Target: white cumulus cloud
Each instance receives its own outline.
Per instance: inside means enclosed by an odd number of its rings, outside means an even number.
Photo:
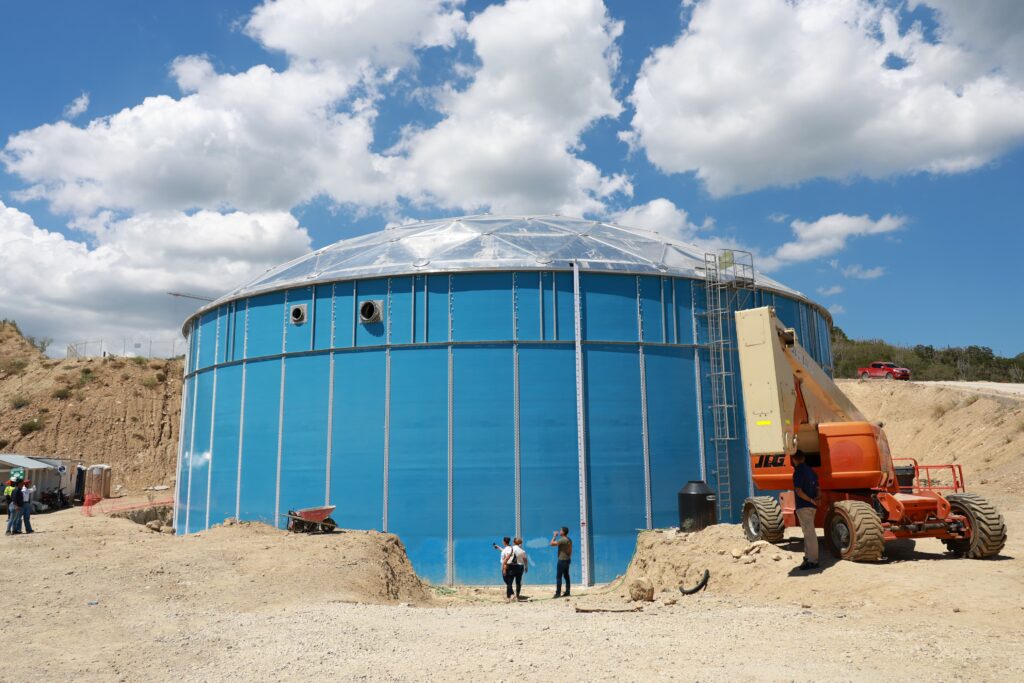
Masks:
[[[76,118],[82,114],[88,109],[90,102],[90,98],[89,93],[83,92],[65,107],[63,111],[63,118],[70,120]]]
[[[712,227],[712,223],[709,219],[700,225],[691,222],[687,211],[665,198],[658,198],[615,213],[610,216],[611,221],[624,226],[642,228],[685,242],[692,242],[698,239],[698,231]]]
[[[853,264],[846,266],[840,265],[838,261],[834,260],[830,262],[832,267],[840,271],[845,278],[862,279],[867,280],[881,278],[885,273],[885,268],[881,266],[871,267],[865,267],[859,264]]]
[[[826,287],[818,287],[816,291],[819,295],[828,297],[829,296],[833,296],[841,293],[845,290],[842,286],[838,285]]]
[[[268,48],[283,51],[294,58],[332,62],[343,67],[402,67],[410,61],[416,48],[454,45],[456,39],[465,29],[465,19],[459,8],[463,0],[296,0],[267,0],[254,10],[245,27],[246,32]]]
[[[310,237],[290,213],[219,213],[204,211],[194,213],[142,214],[120,220],[105,214],[77,225],[88,238],[82,242],[38,226],[28,214],[0,202],[0,313],[0,318],[13,318],[30,334],[55,338],[54,351],[75,340],[104,338],[109,341],[140,335],[169,340],[180,335],[180,324],[199,302],[184,305],[168,296],[167,291],[181,291],[214,297],[250,279],[272,266],[310,251]]]
[[[448,90],[440,96],[439,106],[446,117],[432,129],[411,132],[396,150],[403,155],[401,185],[405,194],[421,202],[473,210],[487,208],[500,212],[558,212],[574,214],[603,210],[605,198],[617,193],[631,194],[629,180],[620,175],[605,175],[597,166],[576,156],[581,134],[597,119],[618,116],[623,109],[613,93],[612,80],[619,60],[615,42],[623,25],[610,19],[601,0],[509,0],[505,4],[492,6],[473,18],[466,29],[481,63],[465,90]]]
[[[381,178],[381,161],[369,152],[374,110],[339,112],[333,106],[347,95],[354,81],[332,68],[293,67],[281,73],[261,64],[240,74],[218,74],[204,57],[184,57],[175,61],[171,70],[184,94],[181,98],[158,96],[80,127],[62,121],[12,135],[1,157],[8,169],[31,184],[19,197],[47,199],[57,211],[83,215],[105,208],[135,211],[156,211],[201,208],[211,209],[286,210],[325,191],[338,200],[370,204],[390,199],[393,195]]]
[[[851,237],[881,234],[901,229],[907,222],[903,216],[894,216],[887,214],[874,221],[868,215],[852,216],[841,213],[837,213],[822,217],[812,222],[797,220],[792,221],[791,225],[795,238],[777,248],[774,253],[762,262],[766,270],[789,264],[806,261],[833,255],[841,251]]]
[[[900,5],[862,0],[706,0],[694,5],[690,22],[674,43],[657,49],[645,62],[629,100],[636,106],[631,129],[621,137],[644,151],[652,163],[667,173],[693,172],[716,197],[769,186],[790,185],[811,178],[883,177],[908,172],[955,173],[979,167],[1024,140],[1024,95],[1018,61],[1024,24],[1018,2],[961,3],[956,0],[923,0],[939,10],[940,42],[927,40],[918,24],[900,31]],[[903,69],[888,68],[891,55],[906,63]],[[998,50],[985,41],[993,35],[1002,37]]]
[[[974,68],[983,68],[993,65],[1020,83],[1024,76],[1024,40],[1020,37],[1024,31],[1024,4],[1018,0],[976,0],[968,3],[963,0],[911,0],[909,5],[913,8],[923,4],[939,12],[940,32],[943,40],[963,47],[965,53],[973,56]]]

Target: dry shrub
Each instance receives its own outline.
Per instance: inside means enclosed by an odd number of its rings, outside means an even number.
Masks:
[[[25,436],[33,432],[41,430],[44,426],[44,422],[38,418],[34,418],[34,419],[24,422],[19,427],[19,431],[22,436]]]

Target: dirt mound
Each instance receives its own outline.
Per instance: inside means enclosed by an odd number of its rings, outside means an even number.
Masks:
[[[963,466],[968,488],[1002,494],[1020,491],[1024,484],[1024,401],[1011,395],[983,394],[966,383],[964,388],[902,382],[840,380],[838,385],[870,419],[882,421],[895,457],[914,457],[921,464],[957,463]]]
[[[395,535],[360,531],[340,531],[330,534],[293,534],[258,523],[227,524],[185,537],[158,532],[168,518],[166,506],[155,506],[106,515],[83,516],[78,508],[34,517],[38,538],[51,539],[36,545],[27,561],[33,568],[33,580],[41,585],[62,587],[62,599],[81,605],[95,599],[120,613],[176,613],[195,609],[249,612],[337,602],[375,604],[432,604],[431,593],[415,574],[401,541]]]
[[[186,544],[196,544],[198,552],[218,553],[241,551],[235,556],[231,570],[223,577],[225,589],[245,579],[276,588],[279,595],[271,599],[290,604],[296,601],[330,600],[379,604],[432,602],[430,593],[415,573],[402,542],[396,535],[370,531],[344,530],[329,534],[290,534],[260,523],[230,523],[184,538]]]
[[[838,608],[881,608],[892,603],[963,609],[985,603],[987,610],[1005,612],[1007,618],[1019,620],[1022,607],[1017,597],[1000,604],[995,596],[1018,596],[1022,587],[1015,543],[995,560],[966,560],[951,556],[935,538],[886,543],[886,560],[866,563],[836,560],[828,554],[819,530],[822,569],[805,573],[796,569],[803,557],[803,544],[799,529],[788,529],[786,539],[778,545],[746,542],[739,525],[717,525],[693,534],[667,530],[640,533],[634,557],[622,581],[612,590],[628,601],[630,584],[645,577],[653,584],[655,596],[663,601],[693,599],[680,594],[678,586],[693,587],[707,568],[711,575],[705,592],[698,594],[735,599],[746,605],[771,604],[780,601],[797,605]],[[1007,521],[1013,527],[1022,520],[1018,512],[1013,509]],[[936,588],[941,586],[956,586],[956,592]]]
[[[128,492],[138,492],[150,485],[174,485],[174,480],[183,369],[181,361],[134,358],[100,358],[60,360],[46,358],[9,323],[0,323],[0,451],[84,461],[88,464],[105,463],[113,466],[113,484]]]
[[[732,593],[747,592],[785,575],[793,567],[793,558],[787,553],[765,542],[750,543],[745,540],[739,525],[720,524],[695,533],[685,533],[674,530],[656,530],[638,534],[636,550],[619,589],[620,594],[627,597],[631,584],[646,577],[653,585],[655,594],[667,591],[679,597],[678,589],[681,585],[688,588],[697,585],[706,569],[711,573],[708,591]]]
[[[169,528],[173,533],[173,507],[168,505],[155,505],[153,506],[127,510],[110,514],[110,517],[114,518],[127,519],[141,525],[146,525],[153,530],[158,531],[165,528]]]

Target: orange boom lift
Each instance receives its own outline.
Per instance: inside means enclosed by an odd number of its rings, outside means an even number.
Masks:
[[[827,546],[838,558],[869,562],[884,557],[884,542],[901,538],[940,538],[951,552],[963,557],[984,558],[996,556],[1006,544],[1005,520],[992,504],[977,494],[966,493],[960,465],[920,465],[914,460],[893,458],[881,424],[869,422],[798,342],[795,331],[782,325],[771,306],[735,312],[744,408],[753,482],[758,491],[791,490],[793,468],[789,456],[800,450],[819,477],[821,500],[814,525],[823,529]],[[759,496],[746,499],[741,523],[748,540],[782,541],[785,527],[798,527],[792,490],[773,496]]]

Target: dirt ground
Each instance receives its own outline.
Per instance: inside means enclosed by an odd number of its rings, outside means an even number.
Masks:
[[[887,561],[870,564],[825,562],[824,570],[804,577],[793,570],[801,559],[801,542],[792,535],[782,545],[752,550],[735,526],[723,525],[699,534],[644,532],[629,580],[640,572],[655,584],[655,602],[635,603],[625,597],[628,580],[575,593],[573,599],[552,600],[553,587],[525,585],[528,602],[507,605],[497,589],[428,587],[418,582],[395,536],[364,532],[294,536],[258,525],[231,525],[181,539],[122,518],[84,517],[78,509],[35,516],[36,533],[2,539],[0,577],[7,598],[2,651],[32,662],[33,674],[56,680],[98,681],[359,680],[797,680],[1024,680],[1024,510],[1018,489],[999,478],[1024,471],[1023,401],[1003,397],[970,399],[964,392],[941,387],[849,382],[843,386],[872,418],[884,420],[895,452],[929,456],[930,462],[960,458],[972,489],[990,498],[1005,515],[1010,536],[1002,555],[994,560],[957,560],[931,539],[889,548]],[[707,591],[683,596],[674,587],[692,583],[705,567],[712,571]],[[552,556],[538,551],[533,562],[552,562]]]

